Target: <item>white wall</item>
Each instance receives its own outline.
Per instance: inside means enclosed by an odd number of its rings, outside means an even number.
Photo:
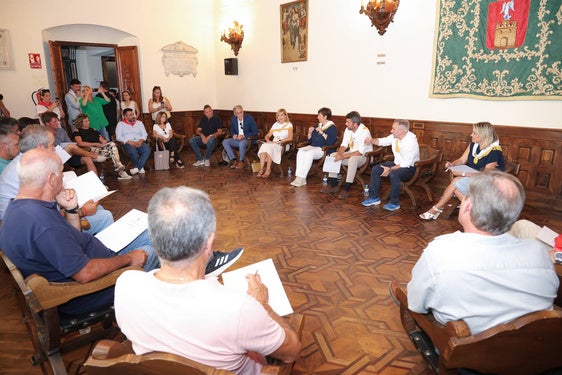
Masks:
[[[41,12],[29,12],[37,4],[28,0],[2,0],[3,27],[10,30],[15,54],[16,70],[0,72],[0,91],[6,97],[5,102],[16,116],[28,115],[33,109],[29,95],[35,88],[48,85],[46,69],[31,70],[27,61],[27,52],[40,52],[44,62],[42,31],[56,26],[69,24],[97,24],[123,31],[119,45],[138,44],[142,79],[143,103],[145,107],[153,85],[160,85],[176,110],[199,110],[206,102],[217,108],[230,108],[238,102],[250,110],[274,111],[282,106],[295,113],[315,113],[320,106],[328,106],[340,116],[354,109],[367,116],[459,122],[489,121],[503,125],[562,128],[562,101],[488,101],[469,99],[429,99],[436,1],[402,1],[394,22],[383,37],[378,34],[366,16],[359,14],[361,0],[309,0],[309,39],[308,62],[281,64],[280,49],[279,6],[288,0],[168,0],[164,2],[122,0],[74,1],[74,10],[70,14],[68,1],[51,0],[48,7],[41,7]],[[164,76],[160,47],[180,40],[198,49],[199,68],[197,76]],[[234,57],[229,45],[219,41],[221,31],[236,19],[244,26],[245,38],[238,57],[239,76],[224,76],[223,58]],[[74,38],[104,39],[91,25],[88,34],[74,33]],[[385,65],[377,65],[377,54],[386,54]]]

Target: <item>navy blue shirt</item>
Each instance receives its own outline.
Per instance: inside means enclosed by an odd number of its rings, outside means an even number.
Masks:
[[[10,202],[6,211],[0,231],[0,247],[21,272],[24,278],[34,273],[39,274],[52,282],[65,282],[76,281],[71,277],[85,267],[91,258],[108,258],[116,255],[97,239],[89,234],[79,231],[67,222],[58,210],[56,203],[32,199],[18,199]],[[78,314],[84,312],[88,312],[113,303],[113,288],[109,288],[102,291],[89,295],[77,298],[60,307],[60,311],[69,314]]]
[[[476,170],[481,171],[487,166],[485,165],[495,162],[497,163],[496,169],[503,171],[505,170],[504,158],[502,151],[500,147],[496,148],[492,148],[487,154],[476,160],[473,155],[473,150],[475,145],[477,146],[476,151],[477,155],[481,150],[479,145],[471,142],[467,162],[466,164],[470,167]]]
[[[202,117],[199,123],[198,128],[200,128],[203,135],[208,136],[217,132],[218,129],[222,129],[222,123],[221,119],[217,115],[213,115],[210,119],[206,116]]]

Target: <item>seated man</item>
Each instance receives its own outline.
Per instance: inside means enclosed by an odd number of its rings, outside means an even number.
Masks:
[[[342,164],[348,166],[347,171],[344,188],[337,197],[340,199],[347,199],[350,195],[350,188],[354,181],[358,168],[362,166],[366,161],[365,153],[372,151],[372,146],[364,141],[371,138],[369,129],[365,125],[361,123],[361,117],[358,112],[352,111],[347,114],[345,123],[346,127],[341,145],[333,155],[335,161],[342,161]],[[320,192],[329,194],[338,192],[338,188],[337,173],[328,173],[328,185],[323,187]]]
[[[0,174],[10,162],[14,158],[19,154],[19,135],[10,129],[0,128]]]
[[[82,164],[86,165],[88,171],[92,171],[97,174],[97,170],[93,162],[93,161],[102,162],[106,160],[104,156],[92,153],[79,147],[76,143],[71,141],[65,129],[61,128],[59,119],[56,113],[47,111],[41,114],[41,120],[46,127],[53,135],[55,139],[54,144],[55,146],[59,146],[72,156],[68,162],[72,167],[78,167]]]
[[[129,270],[120,276],[116,284],[115,304],[117,321],[122,331],[132,343],[135,353],[140,355],[153,351],[170,352],[218,368],[241,374],[259,374],[266,355],[288,362],[296,360],[300,354],[301,344],[297,334],[284,318],[279,317],[269,306],[267,289],[261,282],[259,275],[248,275],[248,294],[227,288],[220,284],[216,278],[205,278],[205,265],[210,257],[216,229],[216,217],[208,196],[201,191],[182,186],[177,188],[165,188],[156,193],[149,203],[148,211],[149,231],[162,267],[149,273]]]
[[[388,177],[391,183],[390,202],[383,206],[386,210],[393,211],[400,208],[399,199],[401,185],[401,181],[406,181],[413,177],[415,170],[414,163],[419,160],[419,147],[416,135],[409,131],[409,122],[406,120],[394,120],[390,135],[384,138],[366,139],[365,143],[381,146],[387,146],[392,145],[392,150],[394,157],[394,161],[385,162],[377,165],[372,168],[371,179],[369,187],[369,197],[361,203],[364,207],[381,204],[379,195],[381,182],[381,177]]]
[[[190,144],[196,156],[196,162],[192,165],[197,166],[210,166],[210,157],[216,146],[218,137],[223,134],[221,118],[213,114],[213,110],[210,105],[204,105],[204,113],[195,132],[195,136],[190,140]],[[200,147],[206,148],[206,152],[204,160],[201,154]]]
[[[424,314],[431,311],[438,322],[444,324],[449,321],[463,319],[468,325],[473,335],[504,322],[505,323],[528,313],[552,308],[557,292],[559,281],[547,250],[535,240],[515,238],[508,232],[522,210],[525,197],[524,189],[518,179],[511,175],[498,171],[486,171],[472,177],[466,197],[461,204],[458,219],[464,231],[439,236],[429,244],[412,270],[412,278],[407,287],[409,310]]]
[[[54,136],[45,126],[39,125],[29,125],[22,131],[19,142],[20,154],[13,159],[4,170],[0,176],[0,220],[3,220],[7,208],[10,201],[17,196],[20,185],[17,171],[17,167],[22,156],[27,152],[34,149],[46,149],[54,153]],[[79,210],[80,217],[86,217],[90,225],[86,232],[94,235],[108,226],[113,222],[113,215],[96,202],[90,200],[83,205]]]
[[[130,174],[135,175],[138,173],[145,173],[144,167],[149,157],[151,152],[150,148],[146,142],[148,136],[143,123],[137,120],[133,110],[130,108],[126,108],[123,112],[123,119],[117,124],[116,133],[116,140],[123,143],[125,151],[135,166],[134,168],[130,169]]]
[[[66,282],[75,281],[83,283],[95,280],[117,269],[131,265],[144,266],[147,271],[158,266],[158,260],[154,253],[146,230],[117,254],[110,250],[97,239],[76,229],[79,225],[77,197],[74,190],[62,188],[63,168],[60,158],[52,151],[39,148],[26,152],[19,161],[18,172],[20,184],[18,194],[8,206],[0,232],[0,247],[21,272],[24,278],[36,272],[52,282]],[[60,307],[61,312],[72,315],[81,314],[111,305],[113,301],[113,288],[108,288],[101,291],[71,300]],[[65,211],[65,218],[60,214],[57,204]]]
[[[245,165],[244,161],[247,145],[248,147],[248,137],[258,135],[258,130],[257,125],[251,115],[245,114],[242,105],[236,105],[233,109],[234,115],[231,120],[231,125],[230,134],[233,138],[228,138],[223,141],[223,146],[231,162],[231,168],[236,169],[241,169]],[[233,148],[239,148],[239,160],[237,161],[234,153]]]

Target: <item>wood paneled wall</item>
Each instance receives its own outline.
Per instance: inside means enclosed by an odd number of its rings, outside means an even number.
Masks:
[[[522,164],[518,177],[523,184],[527,194],[527,204],[537,207],[553,208],[558,211],[562,211],[562,130],[494,125],[506,158]],[[470,135],[472,131],[472,123],[451,123],[410,119],[411,131],[417,135],[419,143],[428,144],[444,152],[444,162],[458,158],[470,143]],[[173,128],[191,138],[204,111],[199,111],[174,112],[172,118]],[[393,119],[366,117],[363,122],[371,131],[372,137],[381,137],[389,134]],[[297,134],[306,135],[309,126],[317,123],[317,113],[310,114],[289,114]],[[265,112],[245,111],[254,117],[258,125],[265,134],[267,130],[275,121],[275,112]],[[448,183],[449,179],[443,168],[432,182],[432,189],[440,193]],[[215,110],[215,114],[220,116],[225,127],[230,128],[231,110]],[[345,116],[332,116],[341,135],[345,127]],[[144,114],[143,119],[148,131],[152,129],[152,121],[149,114]]]

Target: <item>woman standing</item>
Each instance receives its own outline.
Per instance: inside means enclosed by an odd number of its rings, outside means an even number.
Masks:
[[[474,124],[471,136],[472,141],[461,156],[453,162],[445,162],[445,168],[462,165],[465,165],[479,172],[488,169],[497,169],[503,171],[505,168],[503,155],[501,147],[492,126],[489,122],[481,122]],[[454,177],[445,190],[440,200],[428,211],[418,216],[425,220],[437,219],[442,212],[444,207],[455,194],[459,199],[463,200],[468,190],[469,177],[478,173],[473,173],[461,172],[457,170],[449,170]]]
[[[274,123],[269,131],[264,137],[265,143],[262,144],[258,152],[258,154],[260,161],[260,170],[257,177],[261,177],[266,178],[270,176],[272,161],[276,164],[280,164],[282,155],[284,151],[284,146],[288,143],[292,142],[293,138],[293,126],[285,109],[279,109],[276,113],[277,122]]]
[[[296,163],[295,180],[291,182],[291,185],[298,187],[306,185],[306,178],[314,160],[320,159],[324,154],[323,147],[335,144],[337,140],[337,127],[331,119],[332,113],[330,109],[326,107],[322,107],[318,112],[318,119],[319,123],[315,126],[308,128],[308,136],[309,146],[300,148],[297,154]]]
[[[106,90],[100,86],[97,91],[101,93],[102,97],[94,97],[92,88],[89,86],[84,86],[82,89],[82,97],[80,101],[80,106],[83,113],[88,115],[90,122],[90,127],[96,130],[107,140],[109,140],[109,136],[106,129],[108,122],[103,110],[103,106],[109,104],[110,100],[106,93]]]
[[[51,94],[49,89],[43,89],[40,93],[40,99],[36,107],[37,116],[41,121],[41,114],[48,111],[56,113],[60,122],[65,116],[64,110],[62,108],[61,104],[57,99],[54,103],[52,100]]]
[[[137,104],[135,101],[131,100],[131,95],[129,90],[124,90],[121,95],[122,99],[121,104],[121,114],[123,110],[127,108],[131,108],[135,114],[135,117],[139,118],[139,112],[140,112]]]
[[[170,111],[172,111],[172,107],[170,102],[167,98],[163,96],[160,86],[154,86],[152,92],[152,96],[148,103],[148,107],[149,111],[152,115],[153,122],[156,122],[156,118],[158,113],[162,111],[166,113],[168,121],[171,117]]]
[[[156,117],[156,122],[153,126],[153,135],[157,143],[160,139],[166,148],[170,153],[170,163],[176,162],[176,168],[184,168],[184,164],[180,158],[177,149],[177,145],[174,138],[173,134],[173,130],[170,124],[167,120],[168,118],[165,112],[159,112]]]

